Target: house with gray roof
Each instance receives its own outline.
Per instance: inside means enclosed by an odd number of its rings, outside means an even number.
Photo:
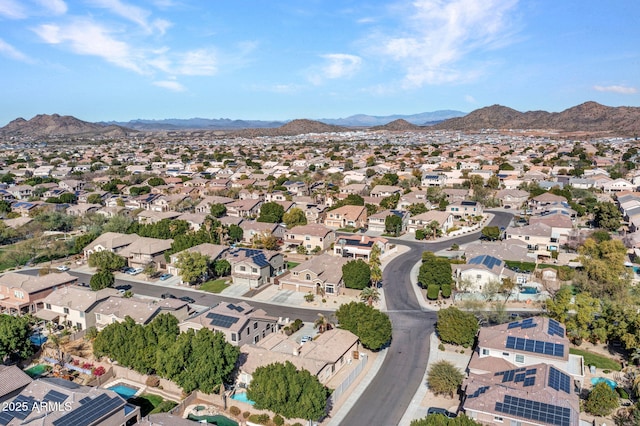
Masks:
[[[343,287],[342,274],[342,267],[350,258],[332,256],[326,253],[313,257],[290,270],[290,273],[277,278],[279,289],[292,290],[300,292],[317,294],[321,293],[330,296],[340,295]]]
[[[105,288],[97,291],[93,291],[86,287],[74,286],[66,286],[55,290],[44,299],[44,308],[36,313],[37,317],[47,320],[57,320],[58,324],[63,324],[69,327],[76,327],[77,330],[85,330],[91,327],[95,326],[95,316],[92,311],[100,302],[110,297],[119,297],[119,292],[113,288]]]
[[[126,298],[112,296],[97,304],[93,310],[96,319],[95,324],[97,329],[101,330],[108,325],[115,322],[122,322],[128,317],[132,318],[137,324],[144,325],[149,323],[157,316],[163,313],[168,313],[174,316],[180,321],[186,319],[189,314],[189,310],[188,303],[181,300],[172,298],[157,300],[140,299],[136,297]]]

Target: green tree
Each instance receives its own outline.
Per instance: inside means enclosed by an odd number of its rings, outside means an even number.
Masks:
[[[225,259],[219,259],[214,262],[214,270],[215,274],[219,277],[226,276],[230,273],[231,269],[231,266],[229,262]]]
[[[489,177],[487,181],[487,187],[491,189],[498,189],[500,185],[500,181],[497,175],[493,175]]]
[[[190,284],[194,284],[201,281],[206,277],[209,270],[211,261],[210,257],[195,251],[186,251],[179,254],[177,259],[176,266],[180,271],[180,275],[183,282]]]
[[[394,236],[398,236],[402,229],[402,218],[394,214],[389,214],[385,219],[385,232]]]
[[[342,270],[344,284],[348,288],[361,290],[369,285],[371,277],[371,273],[369,265],[361,259],[350,261],[343,265]]]
[[[360,340],[365,347],[375,351],[380,349],[390,342],[392,335],[391,321],[386,314],[364,303],[350,302],[350,303],[341,305],[336,314],[340,328],[348,330],[355,334]]]
[[[17,356],[23,359],[28,358],[33,352],[31,342],[29,338],[31,331],[31,327],[28,318],[24,316],[19,317],[15,317],[11,315],[4,314],[0,314],[0,361],[4,361],[10,356]]]
[[[474,342],[479,326],[477,318],[471,313],[465,312],[451,306],[451,307],[438,311],[437,318],[436,330],[440,338],[443,342],[466,346],[471,346]]]
[[[260,214],[257,220],[258,222],[275,223],[281,223],[284,215],[284,207],[276,202],[266,202],[261,205]]]
[[[258,367],[253,374],[253,378],[247,390],[247,397],[255,402],[255,408],[269,410],[286,418],[303,418],[309,420],[319,420],[325,415],[329,393],[328,389],[321,384],[317,378],[305,370],[298,371],[292,363],[288,361],[283,364],[279,362],[262,367]]]
[[[400,195],[401,194],[397,193],[390,196],[386,197],[381,200],[380,201],[380,207],[384,209],[394,209],[397,207],[400,197]]]
[[[116,215],[109,219],[109,221],[104,225],[103,230],[105,232],[112,232],[123,233],[127,231],[131,225],[133,221],[132,219],[126,216],[122,215]]]
[[[426,288],[430,285],[434,285],[438,287],[438,289],[443,285],[449,285],[453,284],[452,270],[451,265],[448,259],[437,257],[431,252],[424,252],[422,256],[422,263],[419,269],[418,278],[418,282],[422,288]]]
[[[373,303],[377,303],[380,299],[380,294],[378,290],[374,287],[365,287],[361,292],[359,296],[361,301],[365,302],[366,303],[370,306],[374,305],[373,304]]]
[[[464,377],[463,373],[451,363],[445,360],[441,360],[436,362],[429,368],[427,382],[429,389],[436,395],[449,395],[451,398],[462,384]]]
[[[152,187],[160,186],[161,185],[165,185],[166,183],[163,178],[157,177],[151,177],[147,182],[148,185]]]
[[[594,206],[594,217],[593,222],[596,227],[605,229],[611,231],[616,231],[621,225],[622,215],[613,202],[600,202]]]
[[[617,393],[605,382],[600,382],[594,386],[590,392],[584,405],[585,411],[593,415],[604,417],[609,415],[619,405]]]
[[[74,204],[77,202],[77,198],[75,194],[71,193],[64,193],[59,196],[60,203],[64,203],[69,204]]]
[[[501,234],[500,229],[496,226],[487,226],[482,228],[481,232],[483,237],[491,241],[494,241],[499,239]]]
[[[291,229],[296,226],[305,225],[307,224],[307,219],[305,213],[299,208],[293,208],[283,215],[283,221],[287,228]]]
[[[74,240],[74,251],[75,253],[79,253],[83,251],[85,247],[86,247],[93,241],[97,238],[96,234],[92,233],[87,233],[89,234],[84,234],[77,236]]]
[[[243,238],[243,230],[240,226],[235,224],[231,224],[228,228],[228,235],[231,241],[233,242],[237,242],[242,240]]]
[[[87,198],[87,203],[92,204],[102,204],[102,198],[100,194],[96,193],[91,193]]]
[[[100,270],[92,276],[90,280],[90,286],[93,291],[97,291],[101,289],[106,288],[112,287],[115,281],[115,278],[112,272],[108,270]]]
[[[415,216],[424,213],[428,211],[428,209],[424,203],[416,203],[409,205],[406,209],[410,214],[411,216]]]
[[[621,298],[626,295],[630,284],[630,278],[627,269],[624,265],[627,250],[623,243],[619,240],[611,240],[598,243],[593,238],[588,238],[579,249],[580,256],[579,260],[583,266],[583,273],[575,279],[576,285],[584,291],[588,291],[593,297]]]
[[[123,268],[127,263],[126,259],[112,252],[107,250],[102,250],[104,251],[95,252],[90,255],[88,261],[89,266],[96,268],[100,271],[116,271]]]
[[[461,413],[457,417],[453,418],[449,418],[443,415],[439,414],[434,415],[430,415],[421,419],[412,420],[409,426],[482,426],[481,424]]]
[[[220,218],[226,215],[227,211],[227,209],[225,205],[221,203],[215,203],[210,206],[210,214],[215,218]]]

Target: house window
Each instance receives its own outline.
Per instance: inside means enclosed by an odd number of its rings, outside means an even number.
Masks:
[[[525,362],[524,355],[520,354],[516,354],[515,358],[515,362],[518,363],[523,363]]]
[[[101,314],[96,314],[96,317],[97,321],[101,321]]]
[[[79,314],[81,318],[84,318],[85,317],[85,313],[82,311],[80,311]]]
[[[510,353],[506,352],[503,352],[502,355],[503,356],[507,357],[510,356]]]
[[[510,426],[522,426],[522,423],[519,421],[515,420],[511,419],[513,420],[510,420]]]
[[[309,281],[311,280],[311,276],[310,274],[306,274],[305,278],[308,282]]]
[[[257,335],[255,336],[254,337],[254,344],[257,344],[260,339],[260,337],[261,336]]]
[[[256,322],[254,322],[253,326],[254,330],[258,328],[258,323]]]
[[[257,273],[258,272],[257,268],[252,268],[252,273]]]
[[[49,303],[45,304],[45,308],[49,310],[51,310],[51,304],[47,304]]]
[[[237,339],[237,337],[236,333],[231,333],[231,339],[234,343]]]
[[[82,324],[82,323],[77,322],[76,325],[77,330],[79,331],[83,329]]]
[[[486,356],[490,354],[490,350],[488,349],[482,349],[482,355],[485,355]]]
[[[69,314],[69,308],[65,308],[67,307],[63,308],[64,314]]]
[[[525,241],[529,241],[530,237],[529,236],[525,236],[524,240],[525,238]]]
[[[240,265],[239,270],[244,272],[245,270],[246,272],[246,268],[245,266],[241,266]]]
[[[334,292],[334,287],[330,285],[329,285],[325,287],[325,292],[329,294],[333,294]]]
[[[499,423],[503,423],[503,418],[499,416],[494,416],[494,421]]]
[[[310,236],[306,236],[305,239],[307,241],[311,240],[310,239]]]
[[[23,299],[24,297],[24,292],[16,290],[14,292],[14,297],[19,299]]]
[[[476,277],[476,279],[480,280],[482,277],[480,274],[477,274]]]

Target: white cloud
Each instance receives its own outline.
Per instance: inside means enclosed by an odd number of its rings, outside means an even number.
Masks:
[[[64,26],[53,24],[45,24],[35,28],[34,32],[46,43],[66,46],[75,53],[83,55],[98,56],[111,63],[141,74],[145,73],[140,64],[142,58],[126,43],[115,39],[107,28],[91,21],[78,19]]]
[[[184,86],[178,82],[174,80],[164,80],[160,81],[154,81],[153,84],[159,87],[165,88],[172,91],[178,92],[182,92],[186,90]]]
[[[16,60],[30,63],[34,62],[31,59],[11,45],[5,42],[4,40],[0,39],[0,54]]]
[[[362,61],[362,59],[358,56],[347,54],[326,54],[321,56],[325,60],[324,64],[313,68],[309,74],[309,79],[312,83],[317,85],[328,79],[332,79],[347,78],[353,76],[360,68]]]
[[[68,8],[66,3],[62,0],[36,0],[39,5],[47,10],[51,13],[55,15],[63,15],[67,12]]]
[[[465,95],[465,101],[468,103],[473,104],[477,104],[477,100],[471,95]]]
[[[379,35],[370,39],[373,43],[371,50],[400,63],[405,69],[403,86],[408,87],[418,87],[428,84],[437,84],[463,81],[478,75],[478,70],[458,70],[460,63],[470,54],[483,49],[488,49],[508,43],[512,28],[511,15],[519,0],[415,0],[408,13],[403,33],[396,35]]]
[[[27,17],[26,12],[23,7],[20,3],[14,0],[0,0],[0,16],[11,19],[22,19]]]
[[[150,20],[151,12],[135,5],[127,4],[119,0],[92,0],[92,4],[98,7],[106,9],[119,16],[137,24],[147,32],[150,33],[157,31],[162,34],[171,26],[171,22],[161,19]]]
[[[638,92],[637,88],[628,86],[618,85],[614,85],[606,86],[594,85],[593,89],[600,92],[610,92],[620,94],[634,94]]]
[[[195,76],[212,75],[217,72],[216,59],[216,52],[212,49],[200,49],[187,52],[178,56],[176,60],[175,74]]]

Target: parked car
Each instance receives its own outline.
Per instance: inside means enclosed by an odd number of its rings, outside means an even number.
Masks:
[[[451,412],[445,409],[437,407],[429,407],[427,411],[427,416],[432,415],[438,414],[443,415],[448,418],[453,418],[457,417],[457,414]]]
[[[57,267],[57,270],[60,271],[64,272],[65,271],[69,271],[70,269],[70,267],[66,265],[62,265]]]
[[[195,303],[195,300],[192,298],[188,296],[181,296],[183,297],[179,297],[179,300],[189,303]]]
[[[136,268],[134,269],[130,268],[130,270],[126,273],[132,275],[136,275],[142,272],[143,272],[144,269],[142,268]]]
[[[170,293],[163,293],[161,296],[162,299],[175,299],[178,298],[174,295]]]
[[[167,273],[163,273],[165,274],[160,275],[159,279],[162,281],[164,281],[172,277],[172,274]]]
[[[305,343],[312,340],[312,337],[307,335],[303,336],[302,335],[301,342],[301,343]]]

